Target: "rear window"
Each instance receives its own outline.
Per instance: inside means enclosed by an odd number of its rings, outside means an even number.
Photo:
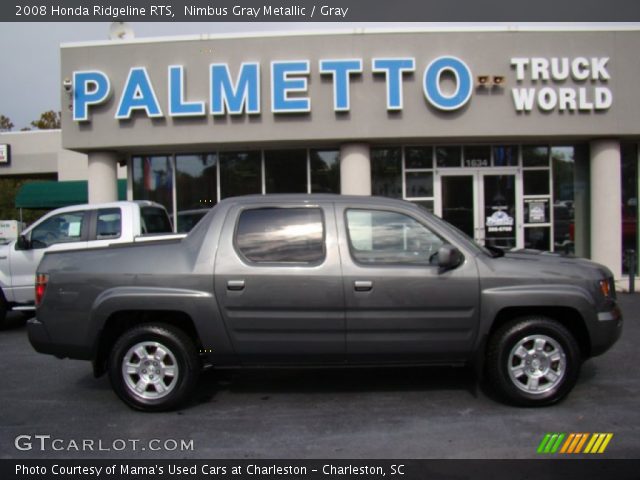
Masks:
[[[325,258],[324,237],[324,227],[322,211],[318,208],[262,208],[243,211],[240,216],[236,231],[236,245],[241,254],[249,261],[257,263],[300,263],[309,264],[321,262]]]
[[[165,210],[157,207],[141,207],[141,227],[143,235],[149,234],[172,233],[172,229],[170,220]]]

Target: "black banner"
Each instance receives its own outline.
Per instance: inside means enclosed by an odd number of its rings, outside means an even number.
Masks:
[[[63,22],[86,21],[153,21],[182,22],[199,21],[224,22],[398,22],[631,22],[640,20],[640,2],[629,0],[562,0],[538,0],[534,2],[516,2],[512,0],[491,0],[487,1],[463,0],[393,0],[294,0],[195,0],[189,1],[159,0],[10,0],[0,2],[0,21],[58,21]]]
[[[466,479],[517,480],[533,479],[556,480],[562,479],[599,480],[606,478],[620,480],[638,479],[640,460],[599,460],[591,459],[569,460],[309,460],[49,460],[0,460],[0,477],[4,480],[25,480],[29,479],[48,480],[146,480],[185,479],[196,480],[217,479],[221,480],[242,479],[270,480],[275,479],[318,480],[345,480],[366,479],[429,480]]]

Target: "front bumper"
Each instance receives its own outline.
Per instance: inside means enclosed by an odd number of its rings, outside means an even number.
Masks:
[[[612,309],[605,312],[599,312],[596,323],[591,332],[591,356],[595,356],[600,355],[608,350],[619,339],[622,332],[623,324],[623,318],[622,313],[618,306],[614,305]]]

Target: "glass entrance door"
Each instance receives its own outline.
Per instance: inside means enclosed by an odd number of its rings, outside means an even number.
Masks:
[[[521,213],[517,207],[517,199],[522,196],[518,172],[506,171],[458,170],[450,173],[441,172],[436,178],[436,196],[440,201],[436,203],[436,214],[466,233],[482,245],[493,246],[505,249],[522,248],[522,242]]]

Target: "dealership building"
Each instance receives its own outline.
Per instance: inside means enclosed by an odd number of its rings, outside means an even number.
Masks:
[[[118,195],[118,165],[126,166],[127,198],[156,200],[173,212],[209,208],[225,197],[248,194],[332,192],[346,194],[380,195],[413,201],[449,221],[480,242],[506,248],[528,248],[573,253],[607,264],[619,278],[626,270],[625,251],[638,249],[637,225],[638,157],[640,113],[640,29],[496,29],[367,31],[249,35],[219,35],[65,44],[61,49],[62,147],[84,155],[90,202],[114,201]]]

